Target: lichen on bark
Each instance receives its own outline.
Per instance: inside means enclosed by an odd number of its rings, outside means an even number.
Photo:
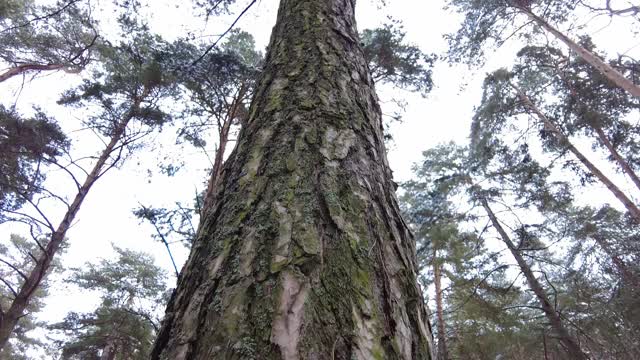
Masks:
[[[152,359],[430,359],[432,350],[427,315],[417,282],[414,241],[399,213],[384,147],[380,111],[370,75],[359,43],[355,24],[353,0],[281,0],[280,9],[268,51],[264,73],[253,99],[248,120],[239,137],[238,143],[225,165],[219,187],[210,210],[205,214],[190,256],[183,270],[154,348]]]

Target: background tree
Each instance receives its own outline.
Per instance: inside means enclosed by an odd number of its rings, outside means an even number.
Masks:
[[[103,359],[108,360],[147,359],[159,322],[156,317],[158,308],[165,305],[166,290],[163,271],[154,264],[154,259],[146,254],[113,247],[118,257],[112,260],[102,259],[99,264],[88,263],[84,266],[73,270],[69,281],[82,289],[100,293],[101,302],[93,313],[69,313],[61,323],[51,325],[50,329],[62,332],[66,337],[58,342],[58,346],[61,350],[62,359]]]
[[[624,191],[617,185],[604,172],[586,153],[579,149],[570,138],[571,128],[568,133],[562,125],[553,109],[549,112],[545,111],[545,92],[536,91],[544,87],[547,82],[544,76],[538,78],[539,72],[534,75],[529,71],[511,73],[503,69],[488,76],[485,82],[485,89],[482,106],[479,110],[474,125],[474,129],[481,129],[492,139],[506,136],[506,132],[515,130],[528,139],[536,129],[542,143],[543,151],[553,152],[563,155],[568,152],[572,154],[574,160],[567,162],[565,166],[575,169],[582,177],[584,182],[588,182],[591,178],[595,178],[605,186],[625,207],[636,220],[640,222],[640,210],[629,194]],[[519,115],[529,115],[536,123],[534,127],[518,118]],[[575,166],[576,159],[581,165]],[[494,133],[490,133],[486,129],[491,129]],[[498,140],[485,140],[489,142]],[[524,144],[528,146],[526,140]]]
[[[36,233],[34,240],[43,235],[49,237],[45,245],[39,246],[41,252],[33,258],[34,262],[30,269],[24,269],[25,276],[10,305],[4,312],[0,322],[0,347],[4,346],[17,322],[21,318],[33,295],[46,275],[88,193],[98,179],[111,169],[118,165],[139,140],[165,123],[170,118],[160,108],[159,101],[171,93],[170,78],[163,77],[160,61],[163,54],[160,39],[145,33],[132,31],[131,39],[117,46],[101,46],[102,68],[96,71],[93,78],[85,80],[79,88],[68,92],[61,98],[60,103],[79,108],[86,106],[96,111],[87,116],[86,125],[101,137],[104,147],[95,158],[90,171],[83,170],[86,177],[81,183],[73,172],[64,166],[59,166],[70,176],[78,191],[70,202],[59,196],[55,196],[55,200],[60,202],[67,208],[58,224],[44,211],[38,202],[30,202],[31,208],[23,212],[22,221],[29,222],[32,232]],[[126,27],[132,23],[123,22]],[[70,166],[77,165],[73,161]],[[31,211],[35,216],[28,215]]]
[[[36,243],[31,240],[18,235],[12,234],[7,245],[0,245],[0,280],[2,284],[0,292],[0,308],[7,309],[15,295],[16,290],[22,282],[25,275],[21,270],[29,267],[32,262],[32,257],[40,251]],[[45,280],[34,294],[26,310],[28,314],[20,318],[8,343],[0,352],[0,359],[7,360],[27,360],[29,350],[33,350],[46,348],[46,344],[43,339],[34,335],[32,331],[45,327],[44,323],[35,319],[34,315],[42,311],[46,297],[49,295],[49,281]],[[62,268],[59,261],[55,261],[52,265],[52,273],[60,272]]]
[[[543,33],[547,33],[566,45],[573,52],[614,84],[636,97],[640,97],[640,87],[630,79],[624,76],[620,70],[603,61],[595,54],[552,25],[552,23],[566,23],[573,19],[573,13],[577,7],[588,10],[592,8],[581,6],[586,2],[572,2],[553,0],[536,1],[522,0],[498,0],[486,1],[452,0],[447,3],[465,16],[463,23],[457,33],[448,36],[450,45],[449,56],[454,61],[466,61],[470,63],[478,62],[478,57],[483,57],[485,45],[500,45],[517,33],[530,41]]]
[[[56,158],[64,154],[68,147],[69,143],[67,138],[55,121],[37,109],[33,118],[24,118],[14,109],[8,109],[0,105],[0,223],[12,218],[25,202],[33,201],[34,195],[45,191],[42,186],[45,176],[43,170],[48,164],[56,162]]]
[[[97,44],[98,36],[91,14],[91,5],[89,1],[81,0],[61,0],[49,5],[37,5],[35,1],[18,1],[10,0],[0,7],[0,65],[6,65],[5,69],[0,72],[0,83],[17,75],[36,74],[43,71],[50,71],[61,70],[74,73],[83,70],[92,59],[92,51]]]

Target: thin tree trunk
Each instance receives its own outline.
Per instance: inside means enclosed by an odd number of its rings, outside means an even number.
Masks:
[[[448,353],[446,341],[446,328],[444,320],[444,314],[442,298],[441,276],[440,265],[438,262],[437,253],[434,248],[433,257],[433,265],[434,277],[435,291],[436,309],[438,332],[438,343],[437,360],[448,360]]]
[[[588,126],[595,131],[600,141],[608,150],[611,156],[616,162],[623,172],[628,175],[640,191],[640,179],[628,163],[617,151],[600,125],[588,123]],[[563,73],[562,69],[557,66],[553,66],[559,76],[568,88],[574,100],[581,103],[586,106],[579,97],[575,89]]]
[[[598,135],[599,140],[602,142],[609,151],[611,155],[618,164],[625,174],[626,173],[629,177],[640,191],[640,179],[638,176],[628,163],[618,152],[608,138],[601,127],[596,125],[590,126],[595,130]]]
[[[207,189],[205,193],[201,214],[202,215],[211,207],[220,178],[222,171],[224,160],[224,156],[229,139],[230,130],[234,120],[236,118],[243,99],[247,90],[245,85],[243,85],[229,107],[226,117],[219,132],[219,144],[216,150],[216,153]]]
[[[38,288],[46,275],[65,238],[67,233],[91,188],[102,174],[106,163],[124,134],[127,126],[133,115],[134,109],[120,122],[116,125],[110,141],[104,149],[83,183],[80,187],[62,220],[52,234],[43,252],[38,256],[35,266],[28,275],[7,311],[0,316],[0,349],[5,346],[20,318],[24,316],[24,312],[33,294]],[[137,99],[132,108],[137,110],[144,95]]]
[[[541,111],[521,89],[511,82],[510,85],[516,92],[518,96],[529,109],[534,112],[539,119],[543,124],[546,130],[551,131],[557,138],[561,144],[565,145],[570,152],[574,154],[583,165],[606,186],[615,197],[624,205],[631,215],[636,221],[640,222],[640,208],[623,192],[601,171],[579,151],[554,123],[545,115]]]
[[[516,6],[519,10],[543,28],[565,44],[581,58],[592,66],[604,76],[619,87],[625,90],[634,96],[640,98],[640,86],[636,85],[622,74],[590,51],[584,48],[547,22],[542,18],[533,13],[531,9],[520,6]]]
[[[544,329],[543,329],[542,333],[543,339],[543,344],[544,356],[544,360],[549,360],[548,353],[546,337],[546,333]]]
[[[531,269],[511,240],[494,213],[490,207],[486,199],[482,198],[480,200],[482,205],[490,219],[493,226],[496,230],[516,261],[521,271],[524,275],[530,288],[534,293],[551,326],[556,333],[559,341],[563,344],[572,359],[578,359],[583,360],[588,358],[582,351],[577,343],[564,326],[559,315],[551,304],[544,290]]]
[[[282,0],[267,56],[264,73],[253,99],[247,124],[242,130],[236,148],[225,163],[212,208],[205,213],[188,261],[183,269],[152,352],[152,359],[434,359],[428,317],[417,281],[415,243],[399,212],[384,147],[380,110],[355,27],[353,0]]]

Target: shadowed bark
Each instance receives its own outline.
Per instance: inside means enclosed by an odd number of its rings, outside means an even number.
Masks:
[[[235,149],[226,162],[217,182],[211,208],[205,211],[195,243],[170,301],[151,359],[432,359],[432,341],[427,314],[417,282],[415,242],[400,216],[384,148],[380,110],[356,31],[353,0],[282,0],[267,56],[265,69]]]

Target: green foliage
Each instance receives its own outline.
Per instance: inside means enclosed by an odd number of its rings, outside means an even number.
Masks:
[[[432,73],[431,69],[437,56],[423,53],[418,47],[406,44],[405,39],[406,34],[398,21],[392,21],[381,28],[364,30],[361,35],[365,57],[368,63],[374,81],[382,83],[388,83],[398,88],[414,91],[426,95],[433,88]]]
[[[529,21],[522,13],[520,9],[526,9],[538,14],[542,14],[545,19],[553,23],[567,22],[576,6],[576,1],[548,0],[531,1],[527,0],[449,0],[446,5],[464,16],[460,27],[457,32],[446,36],[449,43],[448,57],[453,62],[464,62],[471,65],[482,65],[486,51],[500,45],[516,33],[526,41],[531,42],[539,31],[534,26],[523,26]]]
[[[68,147],[68,140],[54,120],[48,117],[40,109],[36,109],[33,118],[25,118],[13,109],[8,109],[0,105],[0,211],[0,222],[5,221],[7,215],[6,210],[15,210],[21,205],[32,198],[34,194],[42,191],[41,187],[45,177],[42,168],[66,151]]]
[[[101,297],[101,303],[94,312],[83,314],[72,312],[67,315],[63,322],[51,325],[50,329],[63,333],[67,337],[57,343],[62,350],[62,359],[99,359],[101,354],[105,351],[114,353],[114,359],[125,360],[147,359],[150,351],[158,324],[155,314],[157,308],[164,305],[166,288],[163,271],[155,265],[152,257],[146,254],[114,247],[118,258],[114,260],[102,260],[97,264],[88,263],[82,268],[74,269],[70,281],[81,289],[98,292]]]
[[[9,66],[34,65],[60,65],[62,69],[72,72],[81,71],[92,59],[92,48],[96,43],[98,36],[94,28],[94,23],[90,16],[89,5],[80,0],[57,1],[48,5],[37,5],[35,1],[11,1],[3,1],[0,5],[0,61]]]
[[[172,121],[172,117],[161,107],[163,101],[176,95],[175,77],[170,70],[168,62],[171,57],[168,44],[159,37],[148,33],[144,27],[138,28],[136,24],[122,23],[123,30],[131,30],[127,38],[117,45],[102,44],[96,48],[100,56],[100,66],[77,88],[66,91],[57,103],[71,107],[92,109],[93,115],[86,118],[85,123],[107,137],[111,137],[121,124],[136,122],[141,126],[136,126],[136,132],[127,133],[123,142],[130,143]]]
[[[0,309],[7,309],[14,297],[13,291],[19,288],[24,280],[19,272],[32,267],[33,261],[31,255],[36,255],[40,252],[40,248],[35,241],[16,235],[12,233],[8,242],[0,243],[0,278],[2,282],[0,289]],[[29,359],[26,354],[28,350],[43,349],[46,345],[41,338],[34,336],[33,331],[45,327],[44,323],[36,319],[35,315],[43,310],[46,298],[49,294],[49,284],[46,279],[32,296],[27,308],[27,315],[21,318],[15,328],[7,346],[0,350],[0,360],[25,360]],[[59,261],[55,261],[48,276],[61,271],[62,267]],[[41,244],[46,245],[43,239],[39,239]]]
[[[529,92],[541,94],[540,99],[556,99],[543,102],[546,110],[569,136],[585,136],[591,139],[594,147],[609,152],[599,137],[598,130],[603,133],[617,150],[636,171],[640,169],[640,160],[638,156],[640,128],[633,120],[633,115],[640,111],[640,101],[611,82],[598,71],[581,59],[567,54],[556,48],[548,46],[527,46],[518,53],[518,61],[513,71],[519,82],[528,88]],[[618,58],[608,63],[630,78],[637,76],[635,62]],[[582,37],[579,44],[604,59],[603,55],[598,54],[597,50],[589,37]],[[609,153],[609,161],[615,161]]]
[[[173,58],[177,68],[181,69],[178,74],[180,83],[186,91],[184,95],[188,98],[185,113],[181,116],[184,123],[180,125],[178,135],[179,139],[185,140],[197,147],[205,147],[214,130],[218,135],[229,115],[232,107],[237,103],[237,108],[231,121],[234,127],[238,127],[242,121],[246,121],[248,102],[251,97],[255,83],[260,73],[259,67],[262,61],[262,54],[255,50],[255,44],[252,36],[246,32],[238,31],[233,31],[227,35],[225,42],[220,49],[215,49],[207,54],[203,59],[193,64],[205,50],[206,46],[196,46],[184,41],[178,41],[172,44],[172,53],[181,55],[178,59]]]

